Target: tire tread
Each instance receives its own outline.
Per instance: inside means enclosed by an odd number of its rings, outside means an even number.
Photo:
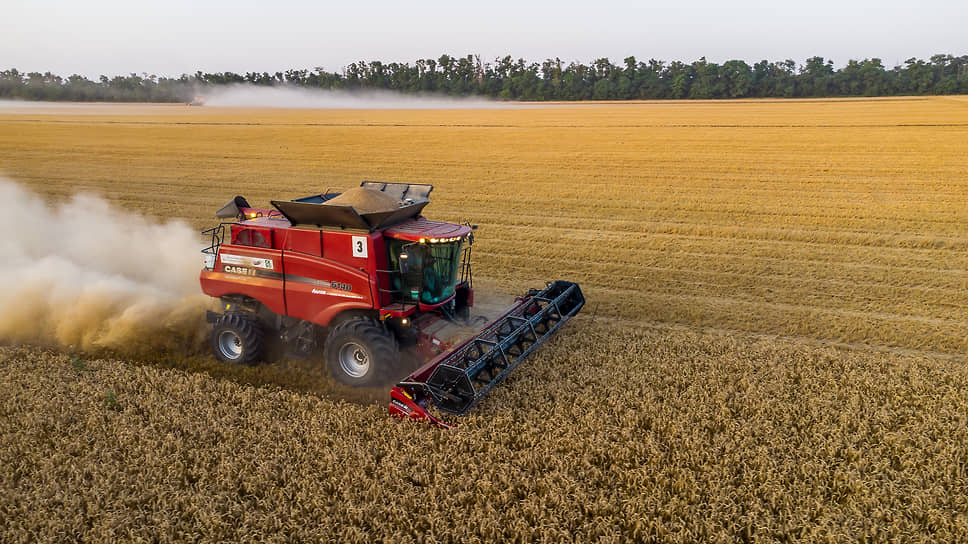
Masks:
[[[397,368],[400,359],[399,346],[395,337],[387,330],[383,324],[372,318],[353,318],[342,322],[333,327],[327,337],[325,350],[327,364],[333,377],[344,384],[361,386],[382,385],[391,377],[391,372]],[[352,380],[342,375],[337,359],[339,338],[345,335],[352,336],[359,340],[369,348],[374,359],[370,375],[360,380]]]
[[[252,365],[258,361],[261,355],[263,344],[263,331],[255,319],[243,313],[229,313],[223,315],[214,323],[210,340],[212,349],[217,359],[235,364]],[[241,358],[235,361],[226,360],[222,355],[218,345],[218,336],[221,331],[229,328],[233,330],[241,337],[244,347]]]

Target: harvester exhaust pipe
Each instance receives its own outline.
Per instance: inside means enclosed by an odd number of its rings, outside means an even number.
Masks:
[[[533,290],[526,295],[517,299],[514,305],[478,333],[450,351],[440,355],[397,384],[391,391],[390,413],[396,416],[428,421],[443,427],[452,426],[426,411],[430,404],[443,412],[458,415],[463,415],[483,398],[519,364],[583,307],[585,299],[577,283],[556,280],[541,291]]]

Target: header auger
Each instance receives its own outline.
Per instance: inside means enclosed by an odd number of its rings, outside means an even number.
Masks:
[[[341,193],[330,192],[289,201],[272,201],[273,209],[252,208],[242,196],[235,197],[215,214],[226,222],[204,232],[212,237],[200,278],[203,293],[221,299],[222,313],[209,312],[212,351],[220,361],[250,365],[262,359],[265,340],[281,342],[292,355],[308,356],[322,346],[328,369],[335,379],[350,386],[392,386],[389,412],[394,415],[429,421],[444,427],[451,426],[432,414],[431,406],[450,414],[465,414],[522,361],[581,309],[585,301],[577,284],[560,280],[520,297],[503,314],[467,338],[456,338],[456,331],[467,329],[474,297],[470,259],[475,226],[430,221],[419,214],[429,202],[432,185],[364,181],[361,186]],[[410,351],[428,362],[402,380],[400,350]]]

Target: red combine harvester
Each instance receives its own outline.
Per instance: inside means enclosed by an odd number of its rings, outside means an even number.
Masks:
[[[581,309],[585,301],[578,284],[558,280],[520,297],[502,315],[465,339],[455,340],[459,332],[468,330],[474,298],[470,260],[474,226],[430,221],[419,214],[428,203],[432,185],[364,181],[359,188],[285,201],[271,201],[274,209],[254,209],[239,195],[216,212],[219,219],[232,219],[202,233],[211,237],[200,279],[203,292],[222,301],[222,313],[209,312],[212,351],[220,361],[250,365],[261,359],[267,334],[281,342],[294,355],[307,357],[322,345],[330,374],[338,381],[353,386],[385,386],[402,375],[400,350],[412,350],[428,362],[391,388],[390,414],[450,426],[427,410],[431,404],[448,414],[465,414],[527,356]]]

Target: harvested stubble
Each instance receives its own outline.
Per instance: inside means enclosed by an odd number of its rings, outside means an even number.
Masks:
[[[909,358],[681,331],[622,327],[579,317],[562,336],[519,371],[455,432],[385,418],[382,407],[354,405],[280,388],[255,388],[201,374],[103,359],[75,365],[64,355],[24,348],[0,348],[0,541],[28,542],[75,538],[96,541],[136,540],[407,541],[653,541],[657,542],[890,541],[954,542],[968,534],[968,409],[968,368],[944,359]]]
[[[435,187],[429,217],[478,224],[475,275],[501,291],[515,293],[557,277],[580,281],[602,316],[955,354],[968,351],[964,325],[968,320],[968,168],[968,102],[962,97],[920,97],[899,99],[681,102],[561,105],[522,109],[414,111],[308,110],[160,107],[61,110],[59,114],[25,112],[0,114],[0,171],[55,199],[88,188],[122,204],[157,216],[186,218],[198,229],[211,226],[213,212],[233,194],[243,194],[255,205],[317,193],[328,187],[354,187],[363,179],[433,183]]]

